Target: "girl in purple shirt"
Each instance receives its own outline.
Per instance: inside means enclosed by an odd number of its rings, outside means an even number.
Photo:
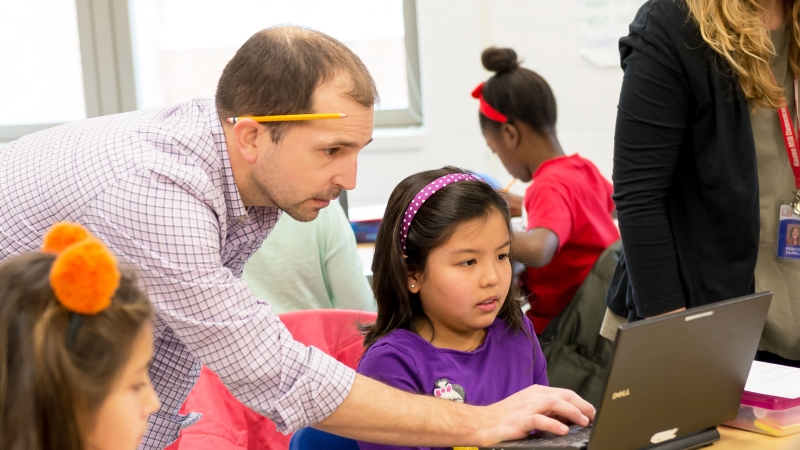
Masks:
[[[368,327],[365,339],[366,350],[357,372],[403,390],[475,405],[490,405],[534,384],[547,385],[546,364],[530,322],[521,311],[519,298],[512,286],[512,269],[509,257],[511,241],[508,206],[503,196],[475,175],[452,167],[418,173],[403,180],[393,191],[376,241],[373,268],[373,282],[378,310],[376,323]],[[358,442],[362,450],[405,448]]]

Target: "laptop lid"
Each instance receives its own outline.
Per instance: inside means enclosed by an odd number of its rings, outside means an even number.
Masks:
[[[589,450],[643,449],[696,433],[735,418],[751,364],[756,353],[773,293],[764,292],[690,309],[683,312],[622,325],[618,330],[602,400],[589,442]]]

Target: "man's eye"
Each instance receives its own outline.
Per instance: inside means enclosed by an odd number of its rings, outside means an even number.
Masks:
[[[328,156],[333,156],[337,153],[338,153],[340,149],[338,148],[328,148],[324,150]]]

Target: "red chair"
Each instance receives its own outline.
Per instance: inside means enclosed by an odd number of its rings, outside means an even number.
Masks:
[[[181,409],[181,414],[198,411],[204,415],[196,424],[182,431],[180,438],[166,449],[173,450],[234,450],[253,449],[288,450],[291,436],[278,432],[273,422],[249,409],[230,394],[216,374],[203,365],[200,377]],[[363,337],[356,327],[356,323],[373,323],[377,314],[358,311],[327,309],[288,312],[279,316],[296,340],[307,345],[313,345],[350,367],[355,368],[363,352]]]

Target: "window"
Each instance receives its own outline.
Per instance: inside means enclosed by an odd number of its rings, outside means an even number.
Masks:
[[[363,61],[375,78],[381,98],[378,115],[379,125],[419,125],[418,75],[409,76],[409,70],[418,74],[413,1],[393,0],[344,0],[337,2],[322,0],[306,0],[302,2],[289,2],[282,0],[243,0],[233,3],[217,0],[129,0],[131,29],[138,106],[142,108],[163,106],[197,97],[213,97],[218,79],[225,65],[244,41],[257,31],[277,24],[300,24],[326,33],[348,45]],[[412,14],[410,25],[403,17]],[[409,45],[408,33],[414,37]],[[415,67],[408,67],[412,59]]]
[[[265,0],[194,0],[44,0],[36,9],[26,2],[5,2],[0,8],[0,15],[9,19],[0,31],[3,42],[25,41],[25,45],[5,45],[0,48],[0,58],[16,69],[0,71],[0,143],[53,125],[84,118],[176,103],[196,97],[213,97],[219,75],[238,47],[255,32],[276,24],[295,23],[322,31],[347,44],[365,63],[376,80],[381,100],[376,116],[376,126],[409,126],[421,124],[415,0],[341,0],[337,2],[318,0],[289,1]]]
[[[277,24],[300,24],[323,32],[343,42],[361,57],[375,78],[382,98],[381,109],[404,109],[408,107],[408,86],[406,80],[406,57],[402,0],[350,0],[343,3],[324,0],[308,0],[301,2],[288,2],[284,0],[241,0],[233,4],[222,0],[129,0],[136,72],[137,97],[140,107],[164,106],[200,96],[213,97],[218,79],[225,65],[244,42],[257,31]]]
[[[0,60],[4,62],[4,70],[0,71],[0,125],[0,141],[10,140],[25,134],[57,124],[87,117],[84,91],[76,5],[75,0],[42,0],[35,9],[28,2],[3,2],[0,6],[0,15],[6,19],[0,30]]]

